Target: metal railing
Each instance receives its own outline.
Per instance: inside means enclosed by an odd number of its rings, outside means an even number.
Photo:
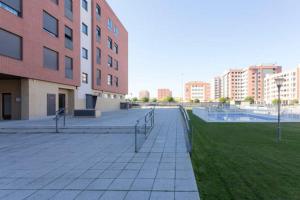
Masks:
[[[60,118],[63,118],[63,127],[67,126],[66,125],[66,109],[64,108],[59,108],[61,109],[57,110],[54,118],[56,125],[56,133],[59,133],[59,129],[58,125]]]
[[[139,150],[138,143],[138,135],[142,134],[146,140],[149,134],[153,129],[155,121],[155,117],[154,108],[153,108],[141,119],[137,120],[135,127],[135,150],[136,154]]]
[[[185,130],[185,135],[187,147],[189,153],[193,152],[192,151],[192,140],[193,132],[193,128],[191,124],[189,116],[185,108],[181,105],[179,105],[179,108],[184,120]]]

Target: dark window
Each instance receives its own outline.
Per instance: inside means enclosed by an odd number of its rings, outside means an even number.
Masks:
[[[109,67],[113,67],[113,62],[112,57],[108,55],[108,65]]]
[[[97,3],[96,8],[96,16],[97,20],[100,20],[101,16],[101,8]]]
[[[112,79],[112,75],[109,74],[107,77],[107,83],[108,85],[112,85],[113,80],[112,81],[113,77]]]
[[[118,77],[115,77],[115,82],[117,88],[119,85],[119,81]]]
[[[58,20],[54,17],[48,13],[44,11],[43,14],[43,29],[47,31],[49,33],[57,37],[58,37]]]
[[[65,9],[64,8],[65,12],[65,15],[68,19],[73,20],[73,4],[72,0],[65,0],[64,3],[65,3],[64,7]]]
[[[88,10],[88,4],[87,0],[82,0],[82,6],[87,12]]]
[[[66,26],[65,27],[65,47],[72,50],[73,48],[73,33],[72,29]]]
[[[16,59],[21,60],[22,58],[22,38],[19,36],[12,33],[6,31],[0,28],[0,55],[7,56]]]
[[[20,17],[22,16],[22,0],[0,0],[0,8],[2,8],[10,12],[11,13]]]
[[[46,47],[44,47],[43,52],[44,67],[50,69],[54,70],[58,70],[59,69],[59,65],[58,52],[57,52]]]
[[[69,79],[73,79],[73,59],[69,57],[66,56],[65,59],[65,77]]]
[[[117,55],[119,50],[119,49],[117,44],[115,42],[114,45],[114,51]]]
[[[82,57],[86,59],[88,59],[88,50],[84,48],[82,48]]]
[[[59,0],[51,0],[52,2],[58,5],[59,4]]]
[[[97,56],[96,54],[96,60],[97,64],[101,64],[101,51],[98,47],[96,51]]]
[[[82,73],[82,83],[88,83],[88,74],[86,73]]]
[[[82,23],[82,32],[86,35],[88,35],[88,26],[86,24]]]
[[[96,41],[99,42],[100,42],[101,38],[101,31],[100,27],[97,26],[96,31]]]
[[[97,85],[101,85],[101,70],[97,69],[97,73],[96,82]]]
[[[114,60],[114,67],[117,71],[119,68],[119,62],[116,60]]]
[[[108,42],[107,46],[108,44],[108,48],[113,49],[113,43],[111,38],[109,36],[108,38]]]

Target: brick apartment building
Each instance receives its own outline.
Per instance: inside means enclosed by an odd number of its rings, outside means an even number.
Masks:
[[[72,113],[74,109],[97,109],[103,111],[111,110],[119,108],[119,104],[128,92],[128,33],[124,27],[105,0],[0,0],[0,119],[31,119],[54,115],[59,108],[66,108],[67,113]]]
[[[226,72],[221,78],[221,97],[228,97],[234,101],[242,101],[248,96],[253,97],[256,103],[264,103],[264,80],[267,75],[280,73],[283,67],[273,64],[267,65],[261,65],[251,66],[247,68],[243,69],[231,69]]]
[[[168,97],[172,97],[172,91],[169,89],[164,88],[162,89],[158,89],[158,93],[157,96],[158,100],[163,100]]]
[[[139,99],[148,98],[149,100],[150,96],[150,92],[147,90],[143,90],[139,92]]]
[[[185,84],[185,100],[188,101],[194,100],[198,99],[201,102],[206,102],[210,100],[210,84],[208,83],[197,81],[193,81]]]

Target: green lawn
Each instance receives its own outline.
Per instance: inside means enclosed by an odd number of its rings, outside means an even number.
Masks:
[[[192,123],[194,127],[192,160],[197,182],[202,200],[213,200],[217,199],[224,200],[230,199],[239,200],[249,199],[250,200],[262,199],[273,200],[300,200],[300,123],[287,123],[283,125],[282,134],[283,132],[282,141],[279,145],[275,141],[275,131],[276,125],[269,123],[207,123],[203,121],[189,111]]]

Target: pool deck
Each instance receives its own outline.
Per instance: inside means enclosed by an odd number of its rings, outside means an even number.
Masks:
[[[41,200],[48,199],[56,199],[61,200],[78,199],[91,200],[96,199],[107,200],[200,200],[190,157],[186,150],[182,119],[178,109],[156,109],[155,114],[155,127],[142,147],[139,153],[134,153],[134,140],[132,134],[56,134],[52,133],[34,134],[0,134],[0,199],[10,200],[33,199]]]

